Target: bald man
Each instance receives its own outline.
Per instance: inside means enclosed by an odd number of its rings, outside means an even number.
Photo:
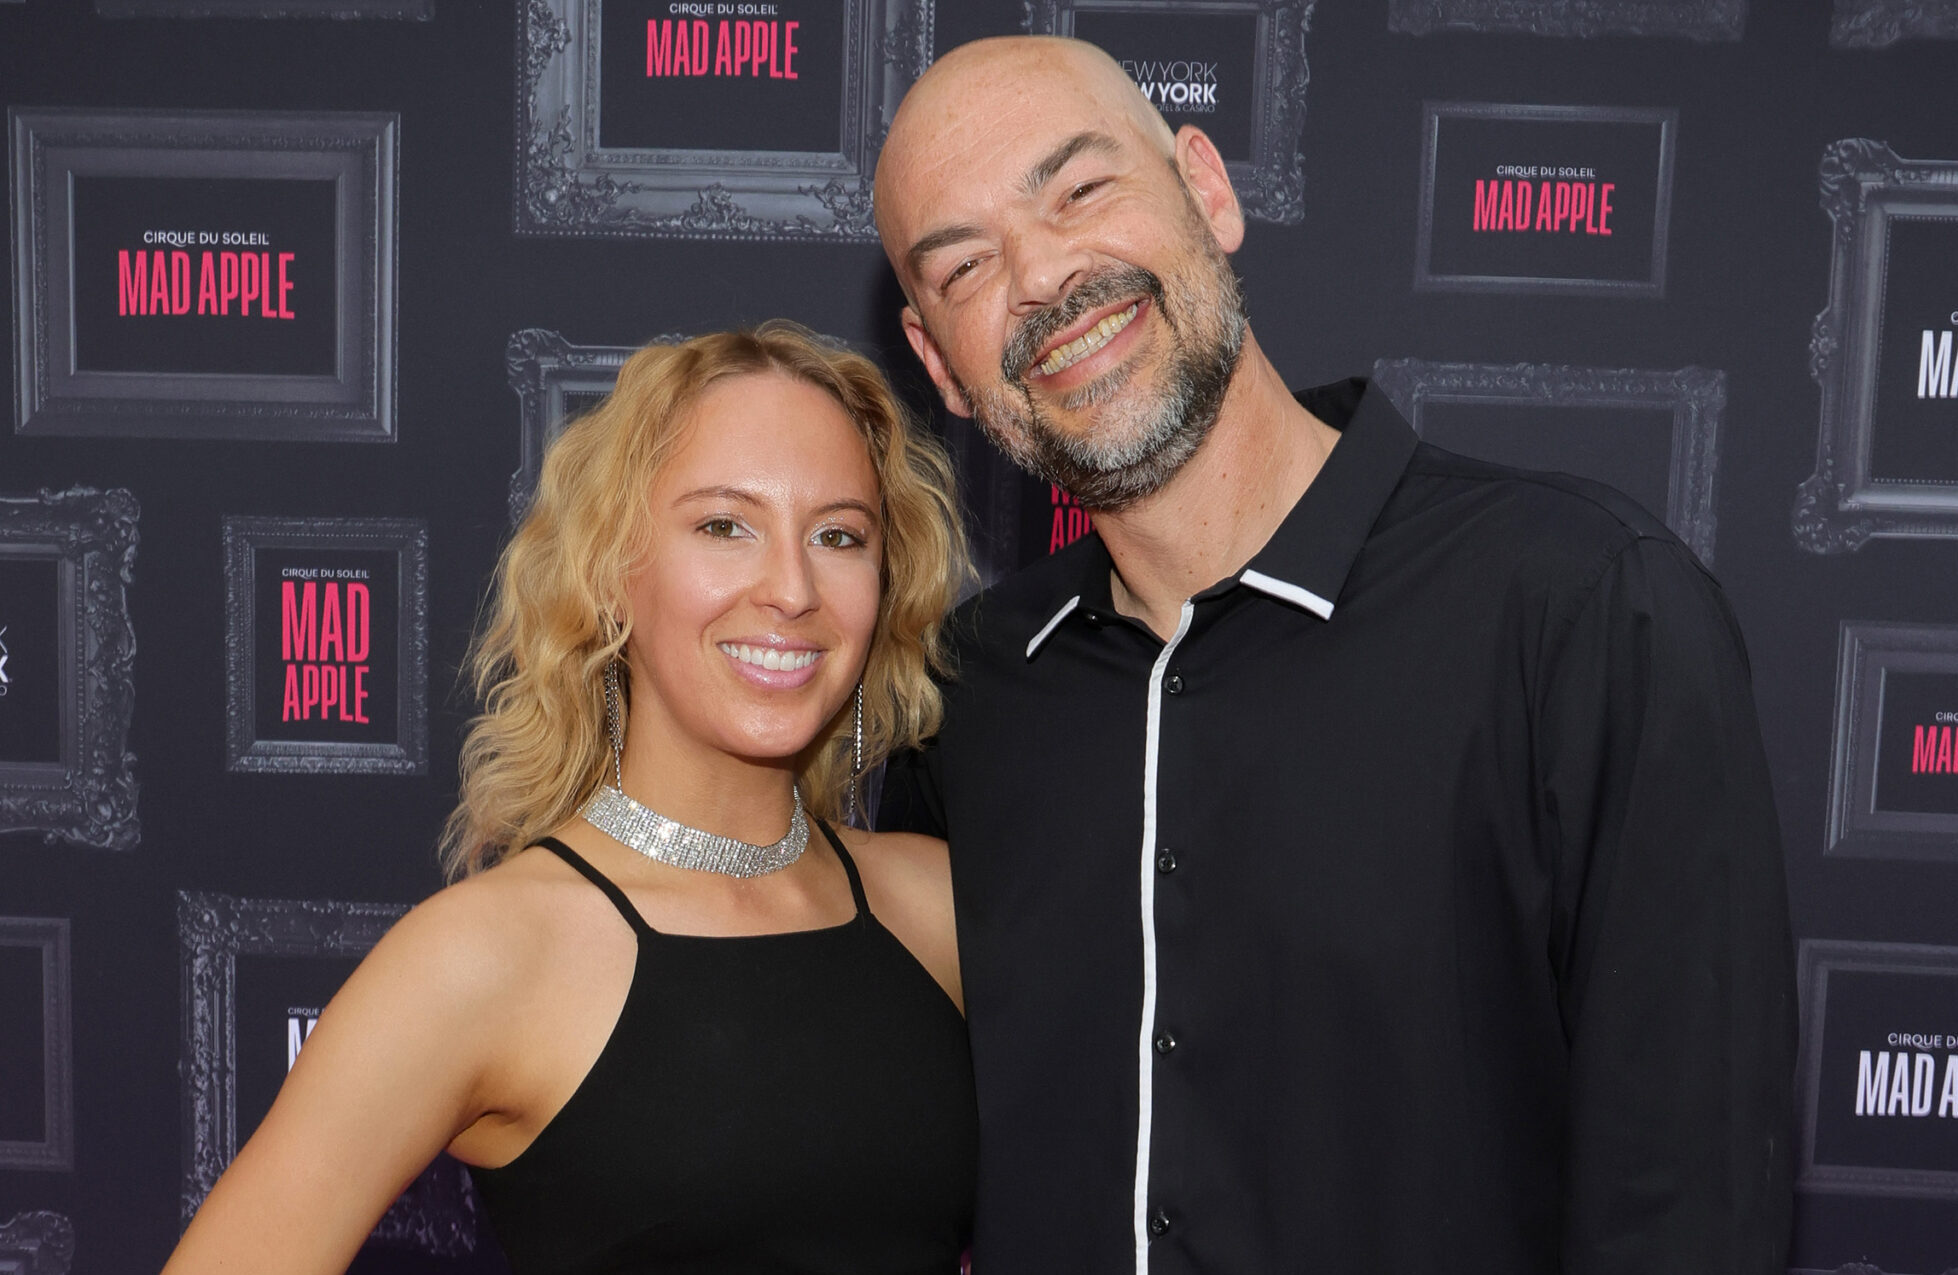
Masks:
[[[1223,158],[1199,129],[1170,130],[1109,57],[1072,40],[979,41],[944,56],[903,101],[876,172],[878,228],[907,299],[902,327],[952,412],[968,416],[1029,473],[1067,488],[1093,511],[1095,534],[980,596],[954,619],[957,665],[937,740],[890,766],[882,822],[949,836],[982,1131],[975,1265],[983,1274],[1321,1271],[1624,1275],[1779,1271],[1788,1226],[1794,986],[1780,847],[1739,632],[1721,591],[1681,542],[1635,503],[1600,485],[1479,463],[1426,445],[1365,381],[1291,392],[1252,335],[1229,258],[1245,231]]]

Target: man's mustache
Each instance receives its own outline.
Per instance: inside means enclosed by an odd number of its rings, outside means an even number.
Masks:
[[[1152,272],[1139,266],[1124,265],[1090,275],[1058,302],[1029,316],[1010,336],[1002,353],[1002,372],[1007,382],[1021,386],[1040,353],[1057,335],[1094,308],[1147,294],[1160,312],[1164,307],[1164,291],[1160,279]]]

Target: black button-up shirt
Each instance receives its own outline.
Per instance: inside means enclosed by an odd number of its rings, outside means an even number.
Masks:
[[[955,620],[958,663],[941,735],[924,752],[892,760],[882,823],[949,836],[982,1134],[975,1268],[984,1272],[1306,1272],[1678,1275],[1777,1269],[1786,1243],[1795,1004],[1781,852],[1741,639],[1723,594],[1680,542],[1634,503],[1600,485],[1480,463],[1422,444],[1381,394],[1354,380],[1299,396],[1342,435],[1321,473],[1247,568],[1187,601],[1167,642],[1112,607],[1109,553],[1094,535],[969,602]]]

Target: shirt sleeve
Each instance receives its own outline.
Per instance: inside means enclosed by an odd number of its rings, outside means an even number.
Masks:
[[[1797,1030],[1792,951],[1781,844],[1742,639],[1723,593],[1685,549],[1668,541],[1642,538],[1623,548],[1545,636],[1549,658],[1539,689],[1537,763],[1553,887],[1552,946],[1569,1054],[1564,1260],[1567,1275],[1647,1275],[1660,1271],[1782,1273],[1790,1226],[1794,1058]]]
[[[879,832],[900,831],[919,833],[942,839],[949,839],[938,780],[938,749],[936,740],[928,740],[921,748],[902,750],[891,755],[885,763],[883,783],[876,811],[876,827]]]

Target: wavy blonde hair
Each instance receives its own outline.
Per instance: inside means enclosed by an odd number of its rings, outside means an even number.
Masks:
[[[621,653],[632,631],[626,578],[650,548],[650,491],[657,471],[681,443],[692,406],[707,387],[729,377],[774,370],[830,393],[861,431],[879,479],[884,514],[880,607],[862,678],[865,767],[874,766],[895,748],[915,745],[938,729],[942,704],[932,674],[946,672],[942,621],[969,569],[949,461],[939,442],[915,426],[874,364],[789,321],[775,319],[752,330],[711,334],[673,345],[648,345],[627,359],[608,398],[564,428],[546,453],[535,498],[496,566],[485,616],[465,667],[484,710],[468,727],[460,757],[460,796],[441,839],[441,862],[451,881],[487,868],[569,819],[596,788],[610,764],[602,684],[604,668]],[[798,781],[810,812],[834,820],[844,813],[853,738],[853,707],[848,701],[799,758]]]

